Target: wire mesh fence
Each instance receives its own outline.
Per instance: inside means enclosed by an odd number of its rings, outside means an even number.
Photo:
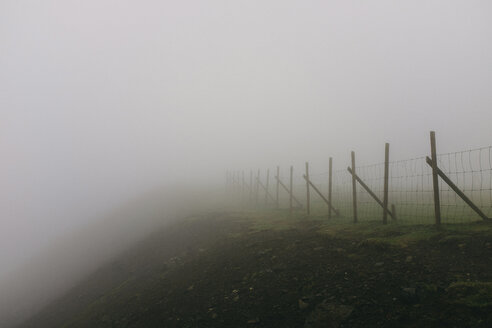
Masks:
[[[425,224],[434,222],[434,207],[432,173],[432,169],[426,162],[426,156],[410,159],[389,162],[389,204],[395,207],[397,219],[402,222]],[[484,147],[474,149],[438,155],[438,166],[488,217],[492,217],[492,147]],[[476,221],[481,219],[445,182],[439,180],[439,188],[442,222],[447,223],[460,223]],[[352,199],[352,177],[347,169],[333,171],[333,205],[338,208],[344,217],[351,217],[353,212]],[[382,201],[384,186],[384,161],[377,164],[357,166],[356,173]],[[361,186],[357,184],[357,207],[359,220],[379,220],[382,216],[382,208]],[[311,180],[327,193],[328,187],[328,171],[316,174],[311,174]]]
[[[415,224],[434,224],[434,206],[432,169],[423,157],[389,162],[388,188],[389,210],[393,205],[397,222]],[[492,217],[492,146],[455,152],[437,155],[437,166],[454,182],[487,217]],[[467,205],[444,181],[439,180],[439,189],[442,223],[463,223],[481,220],[480,216]],[[352,176],[346,169],[332,171],[332,204],[340,212],[340,216],[349,219],[353,218],[352,187]],[[255,206],[275,203],[276,189],[275,171],[270,171],[269,192],[271,196],[266,197],[264,188],[256,183],[257,172],[249,173],[253,175],[253,186],[240,187],[241,182],[238,174],[236,180],[236,191],[242,193],[242,201]],[[356,165],[356,173],[381,201],[384,191],[384,174],[385,162],[368,165]],[[358,183],[356,188],[358,221],[382,220],[383,209]],[[306,182],[302,177],[304,169],[294,169],[292,185],[294,197],[304,205],[306,201]],[[287,189],[281,186],[279,192],[279,206],[284,208],[289,205],[290,168],[280,168],[279,178]],[[327,198],[328,193],[329,172],[310,172],[309,179]],[[325,215],[328,211],[327,204],[311,188],[311,214],[316,215]],[[253,197],[257,191],[264,196]],[[246,173],[246,185],[250,176]]]

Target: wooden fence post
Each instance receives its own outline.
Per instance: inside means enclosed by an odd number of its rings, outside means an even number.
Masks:
[[[357,203],[356,184],[356,180],[355,176],[356,172],[355,167],[355,153],[353,150],[351,153],[351,160],[352,168],[351,166],[352,176],[352,188],[353,208],[353,217],[354,223],[358,223],[357,212]]]
[[[332,157],[330,157],[329,160],[329,172],[328,191],[328,201],[331,205],[332,203]],[[331,219],[332,215],[332,210],[330,205],[329,207],[328,218]]]
[[[435,224],[440,227],[441,221],[440,205],[439,192],[438,180],[437,163],[437,155],[436,146],[435,131],[430,131],[431,154],[432,166],[433,185],[434,197],[435,220]]]
[[[361,185],[363,189],[367,191],[370,196],[384,209],[384,206],[383,201],[381,201],[378,197],[370,188],[357,174],[353,174],[354,175],[357,182]],[[351,167],[347,167],[348,172],[351,174],[352,174],[352,171]],[[388,214],[392,217],[393,217],[393,213],[388,211]]]
[[[293,166],[290,166],[290,183],[289,190],[290,188],[289,199],[289,211],[291,215],[293,211]]]
[[[253,172],[254,171],[250,170],[250,183],[249,196],[249,200],[250,206],[252,205],[253,201]]]
[[[447,176],[438,166],[437,168],[437,172],[438,174],[444,182],[448,184],[451,189],[484,220],[489,220],[489,218],[481,211],[479,207],[474,204],[471,199],[468,198]],[[426,161],[427,163],[432,166],[432,160],[428,157],[427,156]]]
[[[290,195],[290,192],[289,187],[287,187],[278,177],[274,177],[279,181],[280,186]],[[300,208],[304,207],[303,206],[296,197],[292,194],[292,198],[293,202],[296,202],[297,206]],[[272,195],[271,199],[274,200],[273,196]]]
[[[278,165],[277,168],[277,175],[276,175],[278,179],[277,178],[276,189],[276,209],[279,209],[279,172],[280,170]]]
[[[396,221],[397,219],[396,208],[394,204],[391,205],[391,209],[392,215],[393,213],[392,219]]]
[[[388,182],[389,176],[388,178],[389,172],[389,143],[385,143],[385,153],[384,174],[384,186],[383,207],[383,224],[387,224],[388,206]]]
[[[256,188],[255,199],[255,204],[257,208],[259,205],[259,189],[260,173],[260,169],[258,169],[257,174]]]
[[[315,185],[305,176],[307,175],[303,175],[303,177],[310,185],[313,189],[322,199],[335,213],[338,216],[340,216],[339,212],[334,207]]]
[[[267,169],[266,181],[265,190],[265,208],[268,204],[269,187],[269,169]]]
[[[225,177],[225,190],[227,195],[229,192],[229,187],[230,189],[229,182],[229,170],[226,170]]]
[[[244,171],[243,169],[241,173],[242,183],[241,200],[242,207],[244,207],[245,203],[245,191],[246,193],[245,180]]]
[[[306,175],[306,207],[307,215],[310,215],[310,196],[309,173],[309,166],[308,162],[305,163]]]

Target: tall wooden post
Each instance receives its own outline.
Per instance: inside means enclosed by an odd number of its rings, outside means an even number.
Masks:
[[[291,215],[293,211],[293,166],[290,166],[290,180],[289,191],[290,189],[289,198],[289,211]]]
[[[383,207],[383,224],[387,224],[388,206],[388,190],[389,170],[389,143],[385,143],[385,154],[384,175],[384,186]]]
[[[308,180],[309,182],[309,167],[308,162],[305,163],[306,173],[306,207],[307,215],[310,215],[310,186]]]
[[[228,194],[230,186],[229,170],[226,170],[226,177],[225,175],[226,181],[226,191]]]
[[[239,171],[234,172],[236,173],[235,176],[236,176],[235,180],[236,190],[236,198],[239,199],[240,197],[240,178]]]
[[[250,178],[249,187],[250,185],[249,192],[249,200],[250,206],[252,205],[253,201],[253,172],[254,171],[250,170]]]
[[[242,201],[244,207],[246,203],[246,186],[244,170],[242,170]]]
[[[328,191],[328,200],[330,204],[331,205],[332,203],[332,157],[330,157],[329,160],[329,172]],[[332,214],[332,210],[331,207],[332,206],[328,206],[328,218],[331,219]]]
[[[269,169],[267,169],[266,181],[265,188],[265,207],[267,206],[268,202],[269,186]]]
[[[431,131],[430,134],[431,151],[432,167],[433,184],[435,212],[435,223],[438,227],[441,223],[440,203],[439,194],[438,178],[437,161],[436,142],[435,135],[435,131]]]
[[[351,153],[351,161],[352,167],[351,165],[352,173],[352,188],[353,208],[353,217],[354,223],[358,223],[357,212],[357,203],[356,184],[356,180],[355,176],[356,172],[355,167],[355,153],[353,150]]]
[[[257,174],[256,184],[255,195],[255,204],[258,208],[259,202],[259,189],[260,173],[260,169],[258,169]]]
[[[276,173],[277,178],[276,181],[277,179],[276,188],[276,208],[279,209],[279,185],[280,181],[279,172],[280,170],[278,165],[277,167],[277,175]]]

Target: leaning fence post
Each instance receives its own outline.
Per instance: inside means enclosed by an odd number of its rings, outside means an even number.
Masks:
[[[265,188],[265,207],[266,207],[268,203],[269,187],[269,169],[267,169],[266,181]]]
[[[330,157],[329,160],[329,172],[328,191],[328,200],[331,205],[332,203],[332,157]],[[332,213],[332,211],[331,206],[328,206],[329,210],[328,214],[328,218],[331,219]]]
[[[279,172],[280,170],[278,165],[277,168],[277,172],[276,177],[277,175],[276,192],[276,208],[279,209],[279,182],[280,184],[279,177],[280,179],[279,175]]]
[[[358,220],[357,215],[357,205],[356,184],[356,180],[355,173],[356,175],[355,166],[355,153],[353,150],[351,153],[351,160],[352,168],[351,166],[352,180],[352,188],[353,208],[353,218],[355,224]]]
[[[383,224],[387,224],[388,206],[388,185],[389,165],[389,143],[385,143],[385,153],[384,174],[384,186],[383,207]]]
[[[309,179],[309,166],[308,162],[305,163],[306,173],[306,207],[307,215],[310,215],[310,198]]]
[[[433,185],[434,199],[435,219],[435,223],[438,227],[441,223],[440,203],[439,194],[438,178],[437,165],[437,157],[436,146],[435,131],[430,131],[431,154],[432,166]]]
[[[290,214],[292,214],[293,208],[293,166],[290,166],[290,183],[289,190],[290,188],[289,199],[289,210]]]

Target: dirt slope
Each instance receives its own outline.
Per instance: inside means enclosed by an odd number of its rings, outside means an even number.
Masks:
[[[492,327],[492,226],[484,223],[464,226],[452,226],[437,230],[430,227],[382,226],[378,223],[354,225],[327,222],[324,218],[287,218],[284,212],[260,214],[248,213],[211,213],[198,218],[190,218],[154,235],[115,261],[102,268],[82,284],[27,322],[23,327],[322,327]]]

